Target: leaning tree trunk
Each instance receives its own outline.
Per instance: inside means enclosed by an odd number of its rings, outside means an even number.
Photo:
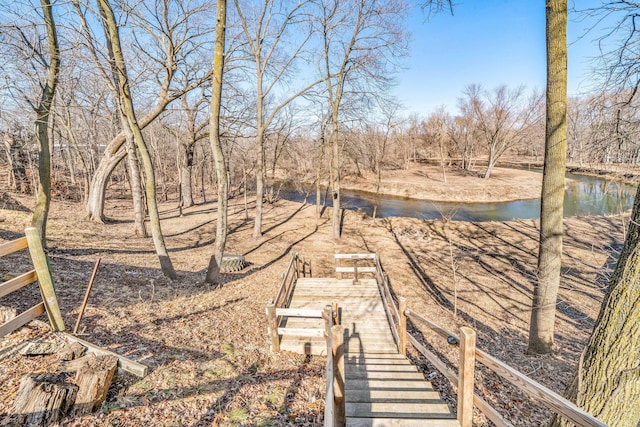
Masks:
[[[564,182],[566,166],[566,148],[567,60],[566,28],[567,24],[567,0],[547,0],[546,12],[547,46],[547,88],[545,154],[542,187],[540,223],[540,239],[538,261],[538,276],[534,291],[530,324],[528,352],[535,353],[551,353],[553,344],[555,316],[557,296],[560,283],[563,225]]]
[[[103,223],[106,219],[104,215],[105,195],[108,181],[115,167],[124,159],[127,154],[126,150],[123,146],[125,139],[123,135],[121,143],[113,144],[118,147],[113,151],[108,148],[104,153],[93,175],[89,186],[89,190],[87,195],[86,212],[88,219],[98,222]],[[113,145],[110,143],[109,146]]]
[[[139,125],[138,125],[131,97],[126,69],[121,47],[116,20],[108,0],[98,0],[100,11],[105,23],[105,30],[107,34],[107,41],[110,46],[118,83],[120,105],[123,113],[126,117],[129,127],[132,132],[143,164],[145,175],[145,189],[152,237],[163,273],[171,279],[178,278],[176,274],[167,251],[162,233],[156,198],[155,183],[155,176],[152,162]]]
[[[210,133],[210,139],[218,185],[218,200],[216,233],[214,255],[211,257],[205,280],[208,283],[215,284],[220,283],[220,268],[224,251],[226,245],[227,231],[228,187],[228,178],[224,154],[222,147],[220,135],[220,116],[222,93],[222,83],[224,68],[224,53],[226,18],[226,11],[227,5],[226,0],[217,0],[217,7],[215,49],[214,56],[209,125]]]
[[[39,145],[39,174],[38,189],[31,224],[38,229],[43,244],[46,248],[46,224],[49,210],[51,195],[51,158],[48,133],[50,112],[57,84],[60,65],[59,49],[55,25],[53,17],[51,4],[49,0],[40,0],[46,27],[50,60],[48,68],[48,77],[43,89],[40,101],[37,107],[35,124]]]
[[[567,397],[588,412],[612,427],[635,427],[640,425],[640,395],[639,391],[640,377],[640,187],[638,187],[628,233],[614,272],[611,277],[605,298],[592,335],[583,354],[581,363],[567,393]],[[552,422],[552,426],[570,426],[567,422],[557,418]]]

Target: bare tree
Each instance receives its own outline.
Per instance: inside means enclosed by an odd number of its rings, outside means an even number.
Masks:
[[[333,206],[332,225],[333,237],[339,239],[341,235],[341,151],[339,133],[343,118],[345,98],[357,95],[365,97],[375,92],[383,92],[388,85],[397,58],[404,54],[406,46],[404,40],[406,40],[402,23],[407,7],[402,0],[385,1],[375,0],[316,0],[318,10],[316,23],[322,49],[321,74],[326,84],[325,94],[329,104],[331,160],[330,176]]]
[[[539,107],[542,99],[541,94],[534,92],[525,103],[524,88],[510,89],[503,85],[498,87],[493,92],[487,92],[479,85],[471,84],[464,89],[464,97],[461,101],[465,109],[469,109],[473,114],[477,134],[486,147],[488,152],[487,167],[484,174],[485,179],[490,177],[493,168],[501,156],[509,149],[524,142],[530,134],[531,129],[541,118],[541,111]]]
[[[118,28],[112,8],[108,0],[98,0],[98,6],[105,25],[105,30],[109,52],[117,78],[119,97],[119,105],[126,120],[141,157],[146,179],[145,185],[146,199],[149,215],[153,240],[163,273],[171,279],[178,278],[176,274],[166,249],[162,233],[156,198],[154,169],[141,129],[138,124],[130,91],[124,57],[122,53]]]
[[[227,4],[226,0],[218,0],[216,14],[216,27],[215,48],[213,61],[212,90],[209,125],[210,133],[210,142],[213,155],[218,187],[217,219],[215,244],[214,253],[211,257],[205,281],[214,284],[220,282],[219,274],[227,238],[228,180],[225,158],[222,148],[220,129],[220,118],[222,95],[224,69]]]
[[[263,198],[265,183],[265,146],[267,130],[279,113],[292,102],[322,80],[318,80],[304,84],[299,88],[292,88],[285,83],[290,81],[292,74],[302,55],[304,50],[312,35],[308,13],[309,1],[292,2],[285,0],[263,0],[255,10],[248,5],[241,4],[239,0],[234,1],[248,48],[247,57],[251,59],[254,68],[255,90],[255,107],[256,151],[257,155],[256,166],[256,204],[253,237],[258,239],[262,234]],[[276,92],[284,90],[288,94],[278,99]]]
[[[564,187],[564,179],[566,171],[567,119],[567,44],[566,39],[567,17],[567,0],[547,0],[546,5],[547,80],[546,101],[546,116],[545,157],[543,174],[540,217],[540,239],[538,258],[537,282],[534,288],[529,334],[528,352],[546,354],[553,350],[555,316],[558,290],[560,286],[560,280],[562,253]]]

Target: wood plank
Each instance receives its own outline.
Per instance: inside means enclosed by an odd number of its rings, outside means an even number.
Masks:
[[[345,399],[350,402],[362,402],[382,400],[398,400],[407,401],[422,400],[441,399],[439,392],[438,392],[432,388],[426,389],[396,390],[350,390]]]
[[[304,328],[300,329],[288,328],[278,328],[278,334],[284,336],[312,337],[324,337],[324,329],[318,329]]]
[[[424,381],[425,379],[424,375],[420,372],[402,371],[348,371],[347,377],[351,380],[360,379],[368,379],[396,381],[413,380],[417,380]]]
[[[319,342],[309,341],[306,342],[302,341],[291,341],[283,339],[280,344],[281,350],[288,351],[295,353],[309,355],[327,356],[327,346],[325,342],[317,343]]]
[[[345,388],[348,390],[388,390],[392,391],[394,390],[417,389],[424,389],[426,381],[422,380],[409,380],[394,382],[386,380],[370,379],[372,380],[360,379],[351,379],[347,377],[345,384]]]
[[[376,271],[376,267],[362,266],[363,267],[357,266],[358,273],[375,273]],[[345,267],[339,266],[334,269],[338,273],[354,273],[355,271],[355,267]],[[352,285],[355,286],[359,286],[357,285]]]
[[[34,319],[41,315],[45,312],[45,307],[43,302],[38,304],[23,312],[19,315],[1,325],[0,326],[0,338],[12,332]]]
[[[476,349],[476,360],[483,364],[514,385],[534,398],[543,402],[555,412],[563,416],[581,426],[590,427],[606,427],[607,425],[578,407],[558,394],[533,380],[501,361],[480,350]]]
[[[118,366],[122,369],[139,377],[143,377],[147,375],[148,371],[148,367],[145,365],[118,354],[102,348],[96,345],[72,335],[64,332],[60,332],[60,335],[68,341],[73,342],[77,342],[86,347],[88,351],[97,355],[110,355],[118,358]]]
[[[28,245],[26,237],[22,237],[17,239],[0,244],[0,257],[19,251],[28,247]]]
[[[406,364],[371,364],[366,362],[359,364],[350,364],[347,368],[347,372],[351,372],[355,373],[362,372],[419,372],[416,366],[410,363]]]
[[[42,244],[38,230],[34,227],[27,227],[25,232],[29,250],[34,267],[37,273],[39,285],[51,327],[53,331],[64,331],[65,327],[58,303],[49,267],[48,259],[43,249]]]
[[[295,308],[276,308],[276,316],[302,317],[313,318],[322,318],[322,310],[311,309]]]
[[[0,297],[7,295],[23,287],[36,281],[37,279],[37,275],[35,269],[28,272],[18,276],[5,282],[0,285]]]
[[[424,419],[420,420],[412,419],[369,418],[349,417],[346,421],[346,427],[458,427],[460,426],[457,420],[453,419],[434,419],[430,420]]]
[[[448,418],[455,418],[448,405],[445,402],[428,404],[398,403],[386,403],[382,402],[368,403],[362,403],[358,402],[354,403],[349,402],[345,404],[347,417],[367,417],[371,418],[375,417],[398,418],[415,418],[422,419],[435,418],[439,419]]]
[[[376,259],[377,255],[374,253],[356,253],[350,254],[340,253],[336,253],[334,256],[335,259]]]

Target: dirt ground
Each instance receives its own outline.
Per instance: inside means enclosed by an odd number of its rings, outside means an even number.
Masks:
[[[532,286],[535,275],[537,244],[537,221],[523,221],[478,223],[434,221],[402,218],[372,219],[348,210],[345,215],[342,241],[332,239],[329,209],[316,221],[315,206],[282,201],[266,206],[263,238],[252,239],[252,221],[246,218],[241,201],[231,200],[228,253],[243,254],[252,265],[240,273],[225,275],[225,284],[219,288],[203,284],[205,268],[212,253],[215,230],[215,204],[202,204],[185,209],[180,217],[174,204],[161,203],[162,225],[172,260],[181,277],[172,282],[161,275],[151,240],[134,236],[129,199],[110,199],[105,213],[111,220],[105,225],[84,220],[82,205],[54,200],[48,226],[51,267],[67,329],[73,327],[95,260],[103,260],[81,327],[82,338],[151,366],[149,375],[143,379],[120,373],[101,409],[95,415],[71,418],[66,425],[77,426],[149,425],[166,426],[264,426],[281,425],[314,426],[323,424],[325,359],[287,353],[270,354],[266,331],[265,305],[276,293],[292,251],[312,261],[313,276],[332,276],[333,252],[378,252],[396,296],[406,296],[409,308],[453,331],[464,324],[477,329],[479,347],[561,394],[568,383],[595,321],[603,295],[605,280],[622,242],[623,216],[571,218],[565,221],[564,268],[556,323],[557,353],[547,356],[525,356]],[[56,367],[52,355],[28,358],[12,351],[22,341],[47,334],[46,328],[32,324],[0,340],[0,424],[10,422],[10,413],[20,379],[25,373]],[[540,426],[551,415],[498,377],[478,369],[475,390],[517,426]],[[0,242],[19,237],[29,222],[32,199],[5,194],[0,202]],[[457,352],[417,325],[409,325],[414,334],[427,341],[454,367]],[[453,389],[412,349],[409,355],[450,401]],[[0,275],[30,270],[27,253],[0,258]],[[31,287],[2,299],[0,303],[24,309],[38,301],[37,289]],[[497,169],[495,181],[514,181]],[[532,185],[532,175],[527,175],[518,185]],[[476,425],[489,425],[477,414]],[[456,184],[451,173],[447,183]],[[442,178],[429,172],[434,180]]]

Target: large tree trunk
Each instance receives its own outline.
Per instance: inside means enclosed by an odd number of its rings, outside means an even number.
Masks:
[[[594,330],[586,348],[574,379],[567,392],[567,397],[579,406],[612,427],[637,427],[640,423],[640,395],[639,391],[640,376],[640,186],[636,194],[628,233],[605,297]],[[570,425],[566,421],[556,418],[551,426]]]
[[[118,137],[117,142],[112,141],[103,154],[94,173],[89,186],[89,191],[87,196],[86,211],[88,219],[102,223],[106,220],[104,214],[105,196],[108,180],[116,166],[125,158],[127,152],[123,145],[125,141],[124,135],[122,135],[122,141]]]
[[[567,94],[567,49],[566,38],[567,16],[567,0],[547,0],[546,6],[547,52],[547,89],[545,155],[543,175],[540,222],[540,239],[538,261],[538,276],[534,291],[530,324],[528,352],[535,353],[551,353],[553,344],[556,303],[560,280],[562,251],[564,182],[566,166],[566,141],[567,129],[566,116]]]
[[[52,8],[49,0],[40,0],[47,33],[50,62],[48,68],[48,76],[42,92],[41,98],[36,111],[36,132],[39,144],[39,177],[36,203],[31,221],[31,225],[39,230],[43,246],[46,247],[46,224],[49,210],[51,195],[51,158],[48,133],[50,112],[57,84],[60,65],[59,49],[55,25],[52,12]]]
[[[210,104],[210,141],[213,155],[218,187],[218,199],[216,233],[214,254],[211,258],[205,281],[212,284],[220,283],[220,268],[226,243],[227,233],[228,181],[226,165],[220,137],[220,115],[222,95],[222,83],[224,68],[224,53],[226,21],[226,11],[227,5],[226,0],[217,0],[217,7],[215,50],[213,68],[211,106]]]
[[[119,91],[119,100],[121,109],[126,118],[139,152],[145,172],[145,188],[147,204],[150,220],[151,232],[156,252],[159,258],[161,268],[166,277],[173,279],[177,278],[176,274],[167,251],[162,233],[156,199],[155,180],[154,168],[139,125],[137,121],[130,92],[124,58],[122,53],[117,24],[111,6],[107,0],[98,0],[99,7],[105,23],[105,30],[107,34],[107,40],[113,56],[114,66],[116,73]]]

